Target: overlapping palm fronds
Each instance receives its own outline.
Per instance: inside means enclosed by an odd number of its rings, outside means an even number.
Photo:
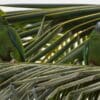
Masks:
[[[88,37],[90,33],[94,27],[97,21],[98,22],[100,19],[100,7],[96,5],[72,5],[68,6],[62,5],[58,5],[58,7],[55,5],[51,5],[54,7],[50,8],[49,4],[47,9],[47,5],[42,6],[42,5],[35,8],[34,4],[33,7],[36,9],[31,10],[15,12],[10,12],[4,15],[4,17],[8,20],[9,24],[13,26],[16,30],[20,36],[23,41],[23,42],[25,49],[26,60],[29,62],[40,63],[58,63],[60,60],[60,62],[69,63],[76,63],[76,61],[80,63],[82,63],[83,60],[82,55],[82,51],[77,51],[79,47],[80,50],[82,44],[86,45],[82,42],[89,38]],[[25,5],[5,5],[8,6],[18,6],[25,7],[23,6],[29,7]],[[67,58],[69,59],[67,56],[71,54],[72,53],[73,53],[69,60],[68,62]],[[73,52],[75,48],[75,52],[74,54]],[[27,40],[28,36],[30,39]],[[45,8],[45,9],[43,8],[44,6]],[[81,56],[76,56],[79,55]]]
[[[45,64],[47,65],[39,64],[21,64],[17,65],[5,64],[0,64],[0,99],[3,100],[44,100],[85,100],[91,100],[91,98],[98,100],[99,95],[100,91],[100,68],[98,67],[89,67],[83,66],[85,67],[80,66],[66,65],[55,65]]]
[[[22,41],[24,49],[25,49],[25,55],[26,63],[28,62],[29,64],[14,64],[16,65],[8,64],[4,63],[0,64],[0,100],[10,100],[8,99],[15,100],[34,100],[32,99],[39,100],[99,100],[100,88],[99,90],[100,82],[99,84],[100,77],[99,79],[100,67],[82,66],[84,63],[83,54],[83,50],[91,32],[94,28],[96,23],[100,20],[100,6],[94,5],[17,5],[13,4],[15,5],[3,5],[6,6],[17,7],[32,8],[31,10],[22,11],[4,12],[0,12],[0,16],[1,15],[6,18],[9,24],[10,25],[15,28]],[[62,65],[65,64],[73,64],[73,66],[71,65]],[[80,64],[80,66],[75,66],[77,65],[75,64]],[[31,62],[35,64],[33,64],[29,63]],[[40,63],[41,64],[36,64],[36,63]],[[51,65],[54,64],[56,65]]]

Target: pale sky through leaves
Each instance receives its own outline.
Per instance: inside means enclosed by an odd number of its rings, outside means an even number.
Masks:
[[[53,3],[60,4],[100,4],[100,0],[8,0],[10,1],[6,0],[0,0],[0,4],[7,4],[20,3],[24,3],[29,4],[27,3],[32,4],[36,4],[38,3],[41,4],[39,3],[44,4],[49,4],[47,3],[55,4]],[[10,8],[0,7],[2,9],[5,11],[10,11],[17,10],[21,10],[17,8],[18,9],[12,8],[14,9]]]
[[[10,1],[6,0],[0,0],[0,4],[13,3],[83,3],[88,4],[86,3],[91,4],[100,4],[100,0],[8,0]]]

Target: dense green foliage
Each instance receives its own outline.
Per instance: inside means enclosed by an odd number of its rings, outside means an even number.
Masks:
[[[3,5],[6,6],[11,6],[28,8],[32,8],[31,10],[21,11],[6,12],[0,11],[0,15],[5,18],[8,22],[9,26],[13,27],[19,36],[23,46],[25,53],[25,63],[9,64],[11,63],[1,63],[0,66],[0,100],[9,100],[9,98],[12,100],[33,100],[34,98],[37,100],[88,100],[99,100],[100,88],[99,78],[100,68],[91,66],[84,65],[84,60],[83,56],[84,48],[90,36],[91,31],[93,30],[96,24],[100,19],[100,6],[94,5],[38,5],[17,5]]]
[[[57,8],[52,8],[56,6],[52,5],[54,6],[51,8],[45,8],[41,6],[36,7],[36,9],[24,11],[22,11],[8,12],[3,15],[8,21],[9,25],[10,25],[15,28],[15,29],[18,33],[19,34],[24,45],[26,62],[27,60],[28,62],[41,63],[56,63],[60,62],[67,63],[73,63],[73,64],[85,62],[83,60],[82,54],[83,55],[81,50],[78,49],[80,49],[82,44],[84,44],[84,41],[88,39],[88,37],[95,25],[100,19],[100,8],[99,6],[91,5],[70,5],[65,7],[65,5]],[[70,53],[70,60],[67,59],[67,58]],[[75,53],[73,55],[73,53],[75,49]],[[17,5],[12,5],[15,6],[19,6]],[[36,6],[32,5],[34,6],[33,8]],[[30,37],[30,39],[27,38]]]

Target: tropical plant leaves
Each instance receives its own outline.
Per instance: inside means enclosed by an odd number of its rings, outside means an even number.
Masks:
[[[25,49],[25,55],[26,63],[22,64],[23,63],[13,65],[8,63],[0,63],[0,99],[5,100],[11,99],[12,100],[34,100],[32,99],[41,100],[95,100],[99,100],[100,88],[100,69],[99,67],[83,66],[84,65],[84,61],[83,56],[84,48],[89,38],[89,36],[91,32],[94,28],[96,23],[100,20],[100,7],[96,5],[36,5],[32,4],[28,5],[23,5],[10,4],[8,5],[2,5],[5,6],[16,7],[33,8],[33,9],[25,11],[20,11],[6,12],[5,11],[3,15],[1,10],[0,15],[1,15],[6,18],[10,26],[11,26],[16,30],[22,41],[24,49]],[[76,64],[80,65],[81,66],[76,66]],[[40,63],[41,64],[36,64],[36,63]],[[64,64],[68,64],[69,65],[64,65]]]

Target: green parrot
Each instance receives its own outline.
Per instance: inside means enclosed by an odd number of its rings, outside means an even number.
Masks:
[[[97,22],[97,23],[94,30],[91,32],[90,36],[85,48],[84,55],[84,60],[86,65],[93,65],[100,66],[100,22]]]
[[[0,60],[3,61],[7,61],[7,62],[12,60],[13,59],[19,62],[21,62],[25,61],[24,52],[24,51],[20,38],[17,34],[15,30],[10,26],[8,24],[5,18],[1,16],[0,17]]]

